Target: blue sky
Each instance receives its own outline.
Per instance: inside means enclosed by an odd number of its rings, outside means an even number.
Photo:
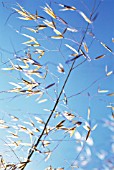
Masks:
[[[33,127],[24,122],[34,121],[35,126],[42,131],[42,124],[38,124],[35,119],[35,116],[39,117],[44,121],[46,121],[50,112],[43,110],[45,109],[52,110],[56,99],[67,76],[72,61],[68,62],[71,59],[73,51],[68,47],[68,45],[78,51],[79,45],[83,36],[88,23],[84,19],[79,13],[80,10],[89,18],[94,4],[95,2],[97,17],[89,27],[81,48],[84,51],[84,43],[87,44],[88,50],[84,52],[92,59],[89,62],[88,60],[80,65],[80,63],[84,61],[85,57],[80,57],[76,62],[73,70],[65,87],[64,91],[68,101],[66,106],[62,100],[64,97],[64,92],[62,95],[57,110],[60,114],[60,117],[52,118],[49,125],[53,127],[63,119],[67,122],[64,124],[70,128],[71,124],[64,116],[65,111],[72,113],[76,116],[74,120],[83,122],[81,126],[77,127],[75,132],[71,139],[64,131],[51,132],[45,139],[52,142],[48,149],[53,150],[53,152],[49,160],[45,162],[45,158],[43,154],[35,153],[30,164],[26,169],[29,170],[38,168],[38,169],[42,170],[51,165],[55,168],[60,167],[64,167],[65,169],[70,169],[70,165],[78,165],[80,170],[97,170],[98,168],[106,170],[113,168],[109,165],[107,160],[111,159],[114,153],[113,134],[113,126],[114,120],[111,111],[111,106],[114,106],[113,100],[113,96],[106,95],[114,92],[113,84],[114,80],[113,72],[114,68],[114,44],[112,41],[114,37],[114,24],[113,20],[114,12],[113,8],[114,4],[113,0],[104,0],[99,4],[100,0],[93,1],[88,0],[85,2],[82,0],[57,1],[57,2],[50,0],[40,1],[21,1],[21,0],[4,2],[4,3],[4,8],[2,3],[0,3],[0,59],[1,57],[0,68],[12,67],[9,61],[19,64],[19,61],[13,59],[15,56],[25,58],[28,51],[32,54],[33,59],[41,63],[43,66],[42,72],[44,73],[47,65],[48,65],[48,75],[44,81],[39,78],[34,76],[33,77],[36,81],[42,83],[40,89],[46,93],[42,97],[38,102],[36,100],[38,96],[36,95],[28,97],[24,95],[18,95],[15,93],[8,94],[3,92],[15,87],[8,82],[18,83],[22,82],[22,78],[29,80],[22,72],[14,71],[6,71],[1,69],[0,73],[1,79],[0,89],[1,93],[0,98],[0,110],[1,114],[0,119],[3,119],[10,128],[8,129],[0,129],[1,137],[1,141],[0,152],[6,160],[10,161],[10,156],[15,161],[17,161],[15,155],[12,153],[10,148],[4,144],[3,139],[9,143],[11,142],[8,136],[10,132],[15,132],[12,126],[16,126],[18,127],[17,131],[22,142],[23,143],[35,142],[39,134],[36,133],[32,138],[27,134],[19,130],[20,126],[19,125],[25,126],[29,129]],[[18,8],[16,2],[20,4],[26,10],[35,15],[37,9],[38,11],[38,15],[43,16],[48,20],[52,21],[51,17],[43,11],[43,7],[47,4],[54,10],[55,14],[65,20],[70,28],[75,28],[77,32],[66,31],[63,39],[52,39],[49,37],[55,35],[51,28],[47,28],[35,34],[25,28],[34,28],[43,22],[41,21],[25,21],[19,19],[20,15],[14,12],[13,8]],[[40,59],[38,59],[38,55],[33,54],[36,48],[26,46],[22,43],[28,40],[23,34],[34,36],[41,45],[38,49],[45,50],[45,55]],[[97,124],[97,128],[91,132],[91,135],[86,143],[84,148],[80,155],[77,157],[80,147],[81,149],[83,144],[77,141],[79,136],[81,136],[81,141],[85,140],[87,132],[83,127],[85,122],[88,122],[88,111],[90,108],[90,119],[92,127]],[[20,146],[16,148],[11,146],[19,157],[27,157],[28,147]],[[59,11],[62,7],[58,5],[60,3],[76,7],[76,11]],[[61,33],[65,28],[67,26],[61,22],[55,21],[58,29]],[[66,73],[60,73],[56,70],[60,62],[63,66]],[[17,122],[12,119],[11,115],[15,116],[19,118]],[[46,90],[46,87],[54,82],[54,86]],[[45,149],[40,144],[38,148],[40,150],[45,151]],[[96,58],[101,55],[105,55],[103,58],[97,59]],[[46,102],[42,103],[42,99],[48,99]],[[94,36],[89,36],[92,32]],[[101,90],[108,90],[108,92],[103,91]],[[15,138],[12,140],[20,140]]]

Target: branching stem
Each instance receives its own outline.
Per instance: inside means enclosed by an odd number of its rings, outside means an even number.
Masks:
[[[58,104],[61,96],[65,87],[70,76],[73,69],[74,65],[76,61],[76,59],[75,59],[72,64],[70,68],[66,78],[60,92],[58,97],[52,110],[48,118],[42,131],[34,146],[36,148],[37,148],[41,140],[42,136],[43,136],[48,124],[49,123],[52,116],[54,112],[55,111]],[[88,31],[89,23],[88,23],[84,34],[78,49],[78,53],[80,51],[81,47],[86,35],[87,31]],[[34,153],[36,151],[32,149],[30,153],[27,158],[27,160],[24,166],[22,169],[23,170],[24,170],[28,163],[29,163],[28,159],[29,161],[30,159]]]

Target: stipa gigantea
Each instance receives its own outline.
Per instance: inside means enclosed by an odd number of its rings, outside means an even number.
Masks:
[[[39,157],[43,155],[43,160],[48,161],[53,158],[53,153],[66,141],[74,142],[73,138],[78,128],[84,127],[87,131],[85,138],[80,139],[80,135],[78,134],[79,138],[78,142],[84,144],[75,161],[78,159],[83,152],[84,148],[86,148],[86,152],[90,157],[90,150],[85,147],[93,131],[97,125],[91,127],[90,112],[90,107],[88,107],[88,122],[83,117],[79,116],[82,113],[79,110],[77,115],[75,111],[70,110],[74,103],[72,97],[81,96],[90,96],[84,93],[89,91],[88,94],[93,94],[92,98],[98,93],[105,93],[107,88],[97,88],[96,93],[90,91],[90,89],[101,80],[105,79],[101,77],[96,79],[86,86],[86,84],[83,80],[83,76],[82,78],[80,86],[81,89],[81,84],[85,84],[78,94],[76,85],[74,90],[70,93],[71,89],[67,87],[69,83],[74,72],[78,72],[78,68],[84,67],[84,64],[99,62],[106,59],[104,51],[99,55],[95,54],[92,58],[91,51],[91,43],[87,39],[87,35],[90,35],[90,28],[96,18],[96,8],[100,5],[95,3],[89,18],[89,14],[79,9],[77,5],[69,4],[61,4],[53,2],[41,5],[43,6],[43,12],[42,16],[38,15],[40,11],[32,13],[27,11],[24,7],[18,4],[13,9],[18,15],[20,19],[25,21],[25,24],[30,22],[36,24],[32,28],[30,24],[24,25],[22,31],[15,31],[24,38],[29,40],[22,40],[22,44],[27,46],[29,52],[21,53],[20,57],[16,57],[16,61],[9,59],[9,66],[6,66],[2,69],[8,71],[16,76],[18,72],[21,75],[17,82],[15,81],[9,81],[9,84],[13,87],[5,92],[10,93],[15,93],[21,97],[25,96],[28,100],[34,96],[37,96],[36,100],[38,108],[36,112],[40,112],[40,116],[35,115],[26,120],[22,121],[22,119],[11,116],[13,124],[7,123],[1,118],[1,128],[8,130],[9,145],[13,147],[17,150],[23,151],[28,154],[25,156],[25,161],[21,160],[21,161],[11,165],[16,168],[24,170],[29,163],[30,162],[35,160],[31,158],[37,153]],[[74,15],[78,15],[84,24],[84,28],[75,26],[66,17],[62,16],[62,11],[64,14],[68,12]],[[91,32],[91,38],[95,40],[109,52],[113,55],[113,50],[101,41],[99,41]],[[88,163],[88,160],[80,162],[82,160],[79,160],[80,165],[69,162],[72,168],[83,166]],[[113,74],[113,70],[105,73],[105,78],[110,78]],[[45,104],[47,111],[43,118],[43,112],[39,107],[44,107]],[[55,142],[54,137],[59,138],[60,136],[58,143]],[[74,80],[78,82],[78,76],[74,76]],[[15,138],[19,138],[22,140],[12,140],[13,136]],[[113,92],[106,95],[109,96],[113,96]],[[53,169],[51,165],[46,169]],[[55,3],[58,9],[54,10]],[[55,168],[58,169],[65,169],[66,167],[61,168]],[[78,110],[78,104],[76,109]],[[24,101],[24,106],[26,105]]]

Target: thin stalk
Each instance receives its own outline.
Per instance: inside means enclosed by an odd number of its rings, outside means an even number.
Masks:
[[[54,112],[55,111],[58,104],[61,96],[66,85],[72,71],[75,63],[76,61],[76,59],[75,59],[72,64],[70,68],[66,78],[60,92],[58,97],[52,110],[48,118],[42,131],[34,146],[36,148],[37,148],[41,140],[42,136],[43,136],[49,122]],[[86,35],[87,31],[88,31],[89,23],[88,23],[84,34],[78,49],[78,53],[80,51],[81,47]],[[29,161],[30,159],[34,153],[35,151],[36,150],[32,149],[30,154],[28,155],[27,160],[24,166],[22,169],[23,170],[24,170],[28,163],[29,163],[28,159]]]
[[[49,123],[51,118],[53,115],[54,111],[55,111],[58,104],[60,100],[60,98],[66,85],[71,73],[74,68],[74,65],[76,61],[76,59],[75,59],[72,64],[70,68],[66,78],[60,92],[58,97],[52,110],[45,124],[44,128],[41,133],[34,146],[36,148],[37,148],[41,140],[42,136],[43,136],[48,124]],[[79,46],[78,51],[79,52],[82,46],[82,44],[84,40],[89,27],[89,23],[88,23],[84,34],[82,38],[81,42]],[[28,155],[27,160],[23,168],[21,169],[24,170],[27,165],[29,162],[30,158],[31,158],[35,151],[36,150],[32,149],[30,154]],[[90,16],[90,20],[91,19],[94,13],[95,5],[94,3],[93,7],[92,12]]]

